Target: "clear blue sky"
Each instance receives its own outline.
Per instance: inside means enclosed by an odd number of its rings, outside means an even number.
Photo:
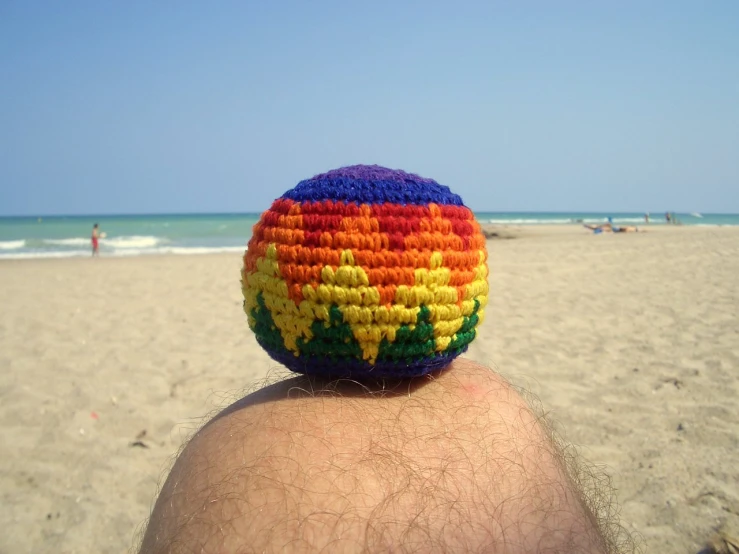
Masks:
[[[739,212],[739,2],[466,2],[400,1],[187,2],[7,1],[0,2],[0,215],[259,211],[300,180],[337,166],[373,162],[430,176],[461,194],[468,205],[479,211],[678,211]]]

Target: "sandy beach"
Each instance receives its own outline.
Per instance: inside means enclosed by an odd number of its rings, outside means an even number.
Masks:
[[[468,355],[537,395],[563,435],[612,477],[625,526],[640,535],[646,552],[694,553],[723,522],[738,530],[739,524],[739,227],[649,227],[646,233],[594,235],[577,226],[500,229],[513,240],[489,240],[491,294],[486,319]],[[0,469],[0,553],[123,553],[134,547],[162,478],[184,440],[211,414],[271,377],[285,373],[261,350],[248,329],[242,307],[239,254],[7,261],[0,264]]]

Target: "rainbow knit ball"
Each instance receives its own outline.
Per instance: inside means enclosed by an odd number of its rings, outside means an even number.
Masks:
[[[482,319],[488,292],[485,240],[471,210],[463,205],[461,198],[437,182],[398,170],[358,165],[330,171],[301,182],[274,202],[256,224],[244,258],[242,285],[249,325],[260,344],[272,358],[296,372],[334,377],[409,377],[422,375],[443,367],[468,348]]]

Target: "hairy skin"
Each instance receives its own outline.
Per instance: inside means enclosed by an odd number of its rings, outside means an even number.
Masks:
[[[143,539],[141,553],[332,552],[397,552],[594,553],[611,551],[580,491],[575,487],[547,430],[516,391],[492,370],[460,359],[448,369],[433,376],[390,384],[369,386],[347,381],[329,383],[298,376],[262,389],[227,408],[196,433],[177,460],[159,496]]]

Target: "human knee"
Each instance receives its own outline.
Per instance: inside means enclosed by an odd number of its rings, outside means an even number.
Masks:
[[[256,551],[278,550],[287,546],[298,552],[329,548],[333,551],[384,551],[391,547],[419,551],[493,551],[497,552],[598,551],[602,542],[591,518],[570,480],[545,426],[510,385],[489,369],[460,359],[447,370],[431,377],[374,387],[346,381],[330,383],[299,377],[268,387],[229,408],[202,429],[181,454],[161,494],[145,542],[154,551],[178,551],[165,545],[187,544],[211,551],[226,551],[248,545]]]

